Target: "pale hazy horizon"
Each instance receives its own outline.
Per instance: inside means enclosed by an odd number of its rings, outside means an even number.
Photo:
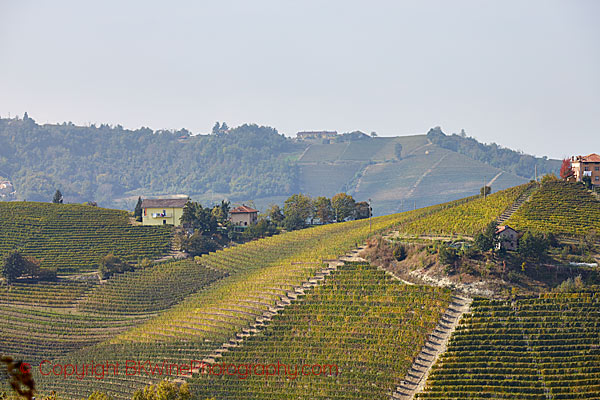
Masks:
[[[374,131],[383,136],[422,134],[438,124],[448,134],[464,129],[469,136],[535,155],[556,158],[576,154],[600,153],[600,65],[599,26],[600,2],[580,1],[492,1],[358,2],[354,1],[306,2],[257,1],[189,2],[165,5],[155,2],[105,2],[94,4],[71,1],[42,2],[8,1],[0,2],[0,43],[4,56],[0,66],[0,117],[28,114],[39,123],[118,124],[131,129],[147,126],[153,129],[187,129],[194,133],[209,133],[216,120],[232,126],[249,123],[272,126],[290,137],[303,130]]]

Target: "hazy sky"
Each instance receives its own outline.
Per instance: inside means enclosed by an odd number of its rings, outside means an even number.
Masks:
[[[439,124],[447,134],[462,129],[479,140],[552,157],[600,151],[600,1],[347,1],[209,1],[202,2],[48,1],[0,0],[0,113],[2,117],[28,112],[38,123],[71,121],[77,124],[106,123],[135,128],[145,125],[154,129],[186,128],[195,133],[208,133],[217,119],[231,126],[249,122],[273,126],[288,136],[300,130],[375,131],[381,136],[405,135],[425,132]]]

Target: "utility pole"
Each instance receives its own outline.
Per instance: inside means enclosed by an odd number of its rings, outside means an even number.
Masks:
[[[535,179],[536,183],[538,181],[537,172],[537,164],[535,164]]]
[[[416,199],[414,202],[414,210],[416,210]]]
[[[371,198],[368,199],[369,205],[369,234],[371,234],[372,226],[371,216],[372,216]]]

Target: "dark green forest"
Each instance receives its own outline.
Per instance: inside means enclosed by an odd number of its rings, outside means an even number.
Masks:
[[[154,196],[183,194],[195,197],[209,194],[211,198],[236,201],[289,196],[302,191],[301,182],[308,177],[315,180],[315,175],[301,175],[301,167],[297,160],[309,144],[285,137],[274,128],[249,124],[233,128],[217,123],[209,135],[193,135],[185,129],[154,131],[148,128],[129,130],[119,126],[100,125],[78,126],[71,123],[39,125],[26,114],[23,118],[0,119],[0,178],[7,178],[12,182],[18,200],[50,202],[58,188],[64,196],[65,202],[83,202],[94,201],[103,207],[132,208],[138,196]],[[535,164],[539,175],[558,171],[561,161],[538,158],[492,144],[483,144],[465,135],[445,135],[439,127],[429,130],[427,138],[437,145],[529,179]],[[358,131],[340,135],[336,142],[378,140]],[[321,171],[316,177],[331,180],[331,186],[336,188],[348,183],[341,177],[324,175]],[[4,199],[16,199],[13,195]]]
[[[60,188],[68,202],[98,201],[101,205],[111,205],[114,199],[130,194],[193,193],[216,192],[234,197],[238,194],[249,198],[291,194],[297,190],[297,167],[285,156],[299,147],[294,141],[287,139],[272,128],[253,125],[245,125],[207,135],[192,135],[185,129],[177,131],[153,131],[147,128],[132,130],[106,125],[83,127],[68,123],[60,125],[39,125],[27,116],[22,119],[0,119],[0,175],[9,178],[15,186],[18,199],[33,201],[50,201],[56,189]]]

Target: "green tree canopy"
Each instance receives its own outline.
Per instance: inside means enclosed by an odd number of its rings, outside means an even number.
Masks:
[[[344,221],[353,215],[355,208],[355,201],[352,196],[345,193],[338,193],[332,197],[331,202],[335,217],[336,221],[340,222]]]
[[[203,208],[201,204],[197,202],[188,201],[183,210],[181,221],[183,225],[189,228],[193,228],[194,231],[199,231],[204,234],[211,234],[216,233],[218,225],[217,219],[210,209],[206,208]]]
[[[312,199],[309,196],[301,194],[294,194],[284,201],[284,217],[290,221],[294,221],[296,226],[297,225],[305,226],[307,219],[314,217],[314,207]]]
[[[321,223],[325,224],[329,223],[333,221],[334,213],[330,199],[321,195],[314,200],[315,216]]]
[[[156,384],[150,385],[142,389],[137,390],[134,394],[133,400],[191,400],[192,397],[187,383],[185,383],[180,386],[176,383],[168,380],[164,380]]]

